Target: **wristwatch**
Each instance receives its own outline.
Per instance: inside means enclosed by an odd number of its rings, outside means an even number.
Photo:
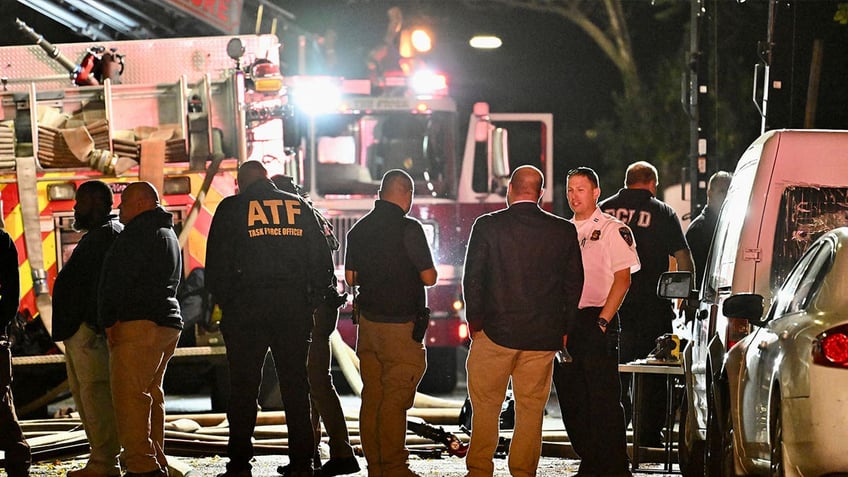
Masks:
[[[597,320],[597,324],[601,327],[605,329],[607,328],[610,322],[604,318],[602,317],[598,317]]]

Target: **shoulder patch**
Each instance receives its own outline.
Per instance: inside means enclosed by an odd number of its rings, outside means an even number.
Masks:
[[[622,237],[627,244],[628,246],[632,246],[634,241],[631,230],[627,227],[620,227],[619,232]]]

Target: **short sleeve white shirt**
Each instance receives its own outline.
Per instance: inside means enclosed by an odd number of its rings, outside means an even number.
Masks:
[[[592,216],[588,219],[580,221],[572,220],[576,227],[581,250],[584,273],[584,286],[579,304],[579,308],[604,306],[614,280],[614,272],[628,268],[632,274],[641,269],[632,230],[622,222],[596,208]]]

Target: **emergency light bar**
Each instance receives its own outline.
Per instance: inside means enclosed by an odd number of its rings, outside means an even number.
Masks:
[[[291,92],[292,98],[295,105],[310,115],[329,112],[335,110],[339,107],[341,100],[341,86],[337,78],[329,77],[314,77],[310,78],[294,77]]]
[[[445,96],[448,94],[447,77],[443,74],[438,74],[428,70],[422,70],[414,74],[410,79],[410,84],[411,88],[419,97],[424,96]]]

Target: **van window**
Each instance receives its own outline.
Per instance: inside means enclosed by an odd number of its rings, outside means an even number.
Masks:
[[[714,302],[720,289],[730,287],[743,222],[748,209],[751,192],[758,165],[758,160],[751,160],[751,157],[758,158],[763,146],[750,147],[739,161],[739,165],[735,172],[719,217],[704,277],[703,300]]]
[[[773,291],[782,284],[797,260],[812,243],[822,235],[836,227],[848,225],[848,188],[819,188],[807,186],[793,186],[787,188],[782,195],[775,236],[770,286]]]

